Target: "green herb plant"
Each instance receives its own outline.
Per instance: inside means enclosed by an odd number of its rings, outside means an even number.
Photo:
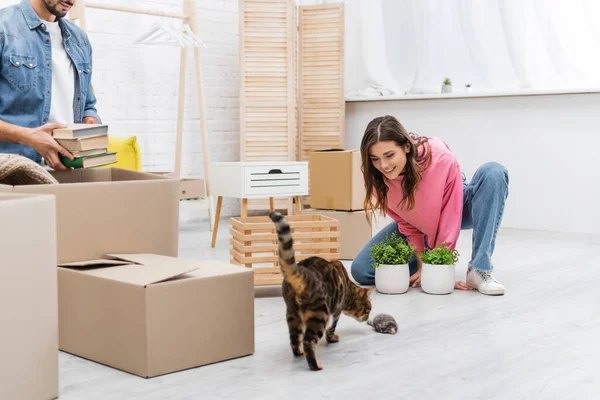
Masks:
[[[450,78],[446,77],[444,81],[443,80],[444,85],[451,85],[451,81]]]
[[[456,249],[448,249],[447,244],[443,244],[435,248],[426,250],[421,256],[422,262],[426,264],[437,265],[453,265],[457,263],[459,254]]]
[[[401,237],[394,232],[390,235],[386,236],[385,240],[379,243],[372,245],[369,250],[374,262],[373,267],[376,268],[380,265],[394,265],[407,264],[414,254],[414,247],[408,243],[405,239]]]

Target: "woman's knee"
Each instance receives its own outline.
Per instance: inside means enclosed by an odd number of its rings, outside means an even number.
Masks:
[[[491,161],[485,163],[480,167],[482,171],[485,175],[497,177],[504,177],[508,178],[508,171],[506,167],[498,162]]]
[[[366,261],[359,257],[358,257],[352,261],[351,268],[350,268],[353,279],[360,284],[365,285],[372,283],[373,277],[369,275],[368,271],[370,267]]]
[[[480,167],[480,173],[483,175],[485,180],[496,183],[500,185],[508,186],[509,178],[508,171],[506,167],[501,164],[497,162],[487,162]]]
[[[363,272],[363,268],[360,262],[360,260],[356,259],[354,259],[351,264],[351,266],[350,271],[353,278],[358,282],[360,281],[364,274]]]

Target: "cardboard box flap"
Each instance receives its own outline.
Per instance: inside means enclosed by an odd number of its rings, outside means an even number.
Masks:
[[[219,276],[223,276],[236,274],[255,273],[251,268],[243,267],[245,266],[235,265],[224,261],[214,260],[203,260],[196,271],[194,271],[191,275],[197,278],[207,278]]]
[[[141,264],[145,265],[152,264],[162,263],[163,264],[171,264],[176,263],[181,265],[185,264],[194,265],[197,267],[197,262],[183,259],[155,254],[139,254],[106,254],[105,258],[113,260],[117,260],[130,263]]]
[[[133,262],[114,259],[100,259],[98,260],[93,260],[63,263],[58,264],[59,267],[70,268],[101,268],[113,266],[127,265]]]
[[[151,254],[107,254],[106,257],[115,260],[130,262],[125,265],[108,268],[103,268],[87,271],[87,274],[121,282],[127,283],[140,286],[146,286],[164,281],[198,269],[200,263],[171,257]]]

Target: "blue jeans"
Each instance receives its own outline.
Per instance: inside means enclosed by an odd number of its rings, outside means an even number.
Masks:
[[[461,230],[473,229],[471,262],[467,265],[474,269],[491,272],[493,268],[491,259],[495,246],[496,235],[502,219],[505,203],[508,196],[508,185],[509,181],[507,169],[497,162],[487,162],[477,169],[471,181],[467,183],[463,174],[463,208]],[[393,222],[376,234],[365,246],[353,261],[351,267],[351,273],[354,279],[361,285],[375,285],[375,271],[373,267],[373,260],[368,249],[374,244],[382,241],[394,232],[400,236],[406,238],[398,229],[397,223]],[[414,256],[409,263],[410,276],[417,272],[417,262]]]

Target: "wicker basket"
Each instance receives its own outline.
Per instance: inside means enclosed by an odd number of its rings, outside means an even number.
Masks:
[[[230,239],[231,246],[230,253],[232,257],[231,262],[253,268],[255,286],[272,285],[281,284],[282,280],[278,259],[278,241],[273,222],[266,216],[258,217],[237,217],[231,218]],[[334,260],[339,258],[339,221],[335,219],[319,214],[293,215],[287,217],[294,241],[294,246],[297,262],[312,256],[318,256],[328,260]]]

